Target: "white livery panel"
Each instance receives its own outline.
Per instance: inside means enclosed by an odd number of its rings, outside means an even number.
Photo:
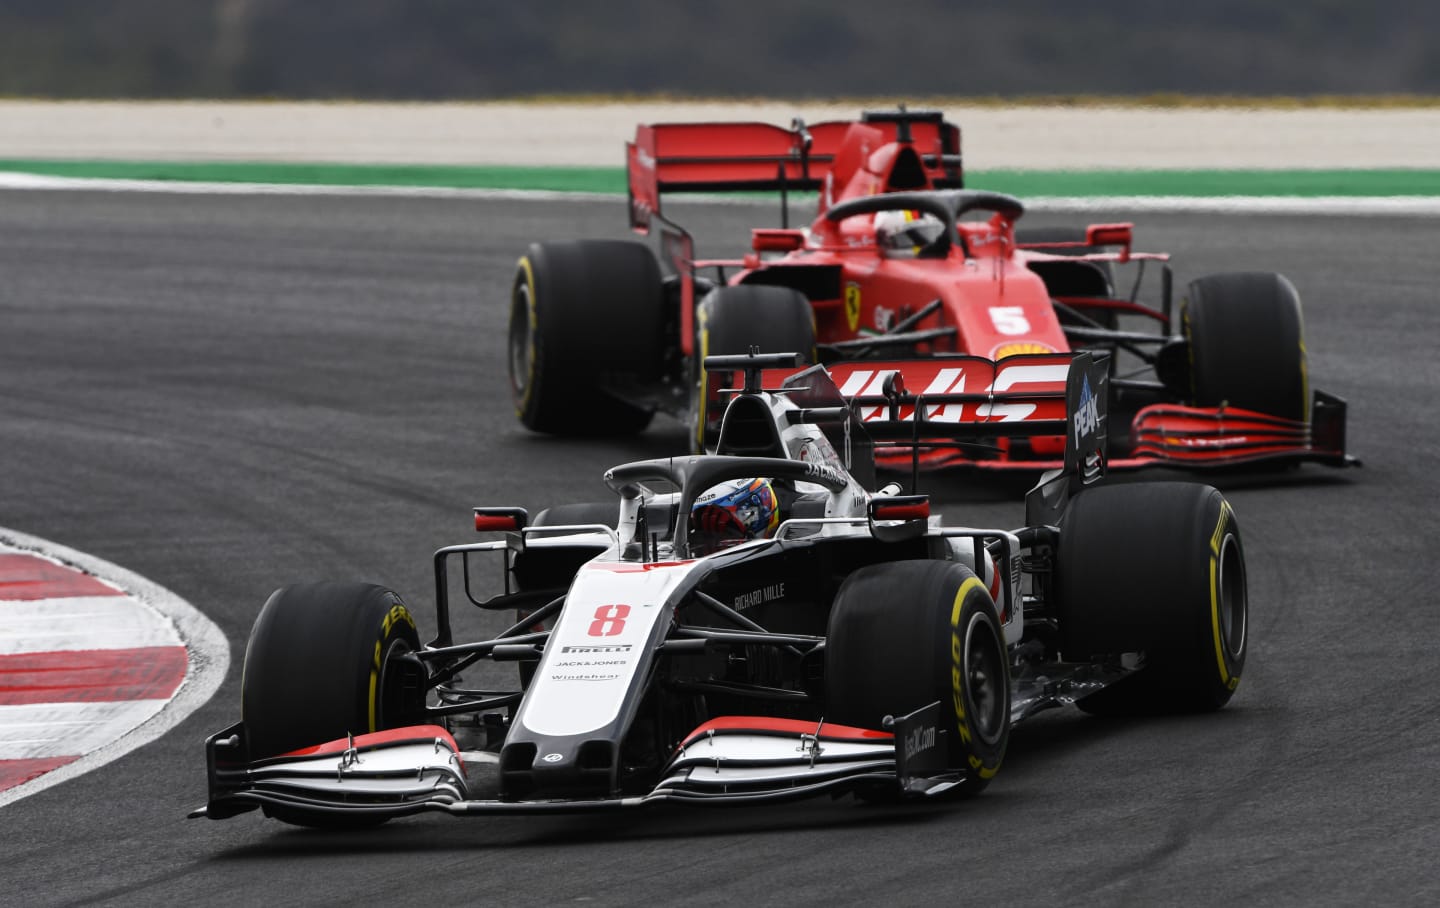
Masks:
[[[644,563],[593,561],[579,571],[538,666],[536,679],[518,713],[516,723],[538,734],[557,737],[581,735],[605,728],[618,718],[636,672],[649,663],[645,655],[658,622],[670,620],[670,612],[664,606],[669,595],[695,567],[696,562]]]

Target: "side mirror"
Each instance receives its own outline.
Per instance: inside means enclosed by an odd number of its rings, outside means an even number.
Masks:
[[[1086,245],[1093,246],[1117,246],[1122,247],[1120,257],[1121,263],[1129,261],[1130,254],[1133,241],[1133,223],[1118,223],[1116,224],[1093,224],[1088,226],[1086,230]]]
[[[805,232],[797,229],[757,228],[752,230],[752,248],[756,253],[774,252],[781,253],[793,251],[802,248],[805,242]]]
[[[474,512],[474,524],[477,532],[490,532],[519,531],[527,525],[528,513],[525,508],[513,507],[475,507]]]
[[[867,508],[871,532],[879,540],[885,542],[896,542],[916,538],[924,534],[928,528],[930,512],[930,503],[927,495],[911,495],[877,498],[870,501]]]

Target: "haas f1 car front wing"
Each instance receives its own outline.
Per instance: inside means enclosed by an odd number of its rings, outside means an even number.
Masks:
[[[790,799],[863,788],[892,791],[895,796],[918,797],[941,794],[958,784],[964,773],[943,767],[944,730],[938,721],[939,703],[894,720],[886,731],[764,717],[720,717],[697,727],[671,757],[658,785],[646,794],[626,797],[507,800],[485,796],[487,767],[493,769],[493,756],[462,752],[449,732],[435,725],[412,726],[346,738],[253,763],[244,759],[243,724],[237,723],[207,740],[207,757],[211,790],[209,804],[191,815],[220,819],[263,806],[269,813],[302,812],[313,817],[389,817],[431,811],[455,814],[577,812],[642,807],[664,802],[695,804],[737,804]]]

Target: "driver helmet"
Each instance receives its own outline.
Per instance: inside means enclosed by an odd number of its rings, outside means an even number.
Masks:
[[[691,510],[689,526],[690,547],[693,555],[701,555],[758,538],[768,538],[779,525],[779,501],[772,484],[764,478],[728,480],[708,489],[697,498]]]
[[[889,255],[913,257],[940,237],[944,230],[944,223],[937,217],[928,213],[912,210],[881,211],[875,215],[874,224],[877,244]]]

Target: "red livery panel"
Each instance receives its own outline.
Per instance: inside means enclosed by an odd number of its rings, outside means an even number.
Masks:
[[[184,646],[164,646],[128,649],[40,652],[0,655],[0,706],[43,703],[89,703],[171,698],[183,681],[187,668],[187,654]]]
[[[1025,203],[1005,192],[964,188],[959,129],[939,112],[900,109],[816,124],[672,123],[640,125],[627,149],[631,226],[655,246],[606,240],[535,243],[522,259],[512,289],[509,368],[518,417],[529,429],[556,434],[621,434],[643,430],[657,410],[688,421],[696,453],[718,444],[723,395],[701,365],[707,357],[795,352],[827,367],[870,424],[913,420],[915,400],[900,400],[895,411],[878,401],[895,360],[935,358],[934,371],[904,380],[908,393],[926,398],[920,422],[960,425],[1063,419],[1063,403],[1004,398],[1026,389],[1001,387],[1002,363],[1021,357],[1086,353],[1110,358],[1108,439],[1112,466],[1212,466],[1278,459],[1342,466],[1358,463],[1344,452],[1344,401],[1310,390],[1298,290],[1281,274],[1253,270],[1201,276],[1176,292],[1168,253],[1136,250],[1134,224],[1122,222],[1021,227]],[[780,225],[756,225],[745,254],[722,259],[696,255],[692,234],[663,215],[662,197],[675,192],[778,192]],[[908,459],[917,466],[1049,469],[1063,453],[1059,438],[1034,432],[1030,438],[967,439],[948,448],[941,442]],[[804,204],[808,224],[791,225],[791,209]],[[992,365],[950,362],[950,357],[980,357]],[[1260,424],[1238,416],[1243,410],[1271,420]],[[1309,415],[1324,405],[1323,424]]]
[[[0,600],[23,601],[67,597],[94,596],[118,596],[123,594],[112,586],[92,576],[37,556],[25,554],[0,554]]]

